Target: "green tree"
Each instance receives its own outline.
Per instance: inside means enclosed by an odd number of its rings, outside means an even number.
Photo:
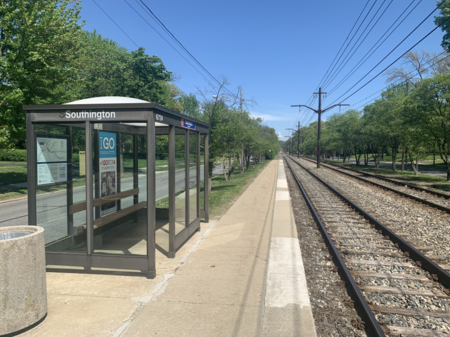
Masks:
[[[444,49],[449,52],[450,52],[450,20],[446,20],[450,15],[450,2],[445,0],[438,0],[436,5],[441,5],[440,8],[440,16],[436,16],[435,19],[435,23],[436,25],[441,27],[441,29],[444,33],[441,44]]]
[[[201,117],[200,104],[195,94],[190,93],[189,95],[183,94],[181,97],[181,102],[183,107],[183,111],[182,112],[188,116],[198,119],[202,118]]]
[[[420,82],[408,98],[408,110],[412,116],[409,123],[419,129],[418,132],[424,140],[429,139],[433,139],[437,150],[447,169],[447,180],[450,181],[450,159],[449,155],[450,147],[450,107],[448,102],[450,101],[450,74],[442,74],[431,78],[425,79]]]
[[[81,64],[81,57],[84,47],[81,37],[83,33],[81,27],[84,23],[80,23],[80,1],[73,2],[68,0],[55,1],[17,0],[2,0],[0,4],[0,141],[0,148],[23,147],[26,139],[25,113],[22,108],[23,105],[38,104],[63,103],[73,97],[73,85],[77,78]]]

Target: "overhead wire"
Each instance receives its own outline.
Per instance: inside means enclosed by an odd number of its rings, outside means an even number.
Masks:
[[[352,28],[341,46],[327,70],[326,72],[319,83],[319,84],[315,90],[317,90],[319,87],[323,82],[330,69],[331,68],[342,49],[348,39],[350,35],[360,18],[368,4],[369,4],[370,0],[368,0],[365,5],[363,9],[360,13]]]
[[[93,1],[106,16],[115,24],[134,45],[138,48],[140,48],[139,47],[135,41],[117,24],[103,9],[95,0],[93,0]]]
[[[370,34],[374,28],[378,23],[382,17],[383,17],[387,10],[393,2],[395,0],[391,0],[377,20],[366,35],[353,52],[347,59],[347,57],[342,61],[345,62],[335,74],[329,80],[324,86],[325,87],[331,84],[334,80],[340,73],[345,67],[355,54]],[[364,31],[363,31],[353,47],[352,48],[347,55],[351,54],[350,53],[356,45],[373,20],[384,4],[386,0],[385,0],[377,11],[374,16],[369,23]]]
[[[377,45],[379,42],[389,31],[395,24],[403,15],[406,11],[416,0],[413,0],[410,4],[394,22],[386,31],[380,38],[372,47],[361,59],[347,74],[339,83],[330,90],[330,95],[335,91],[353,75],[383,44],[395,31],[406,19],[417,7],[423,0],[420,0],[416,5],[389,34],[377,47]],[[373,51],[366,59],[366,57],[373,49]]]
[[[366,77],[377,67],[403,43],[416,29],[436,11],[446,0],[444,0],[441,4],[434,9],[421,23],[417,26],[398,44],[380,61],[357,82],[350,88],[334,101],[329,105],[331,105],[338,101]],[[449,17],[433,29],[406,51],[391,63],[376,75],[370,80],[354,92],[341,101],[341,103],[355,94],[360,90],[370,83],[376,78],[400,59],[407,53],[410,51],[434,32],[447,21],[450,17]]]
[[[225,90],[232,95],[233,93],[227,88],[210,73],[192,54],[175,36],[164,24],[142,0],[139,1],[145,6],[145,12],[150,15],[167,34],[175,41],[177,45],[181,47],[183,51],[187,53],[190,58],[201,68],[199,69],[193,64],[176,48],[152,25],[126,0],[124,0],[131,9],[143,19],[145,23],[149,26],[173,49],[192,67],[197,71],[214,90],[217,90],[217,84]],[[121,31],[132,41],[135,46],[139,48],[136,42],[129,36],[125,32],[107,13],[95,0],[93,0],[94,2],[100,9]],[[217,83],[215,85],[211,83],[211,80]],[[203,70],[205,74],[202,73]],[[210,79],[207,78],[208,75]]]
[[[193,65],[175,48],[160,34],[159,33],[152,25],[141,16],[142,19],[159,35],[189,64],[202,76],[209,85],[214,88],[214,87],[204,75]],[[131,39],[121,27],[113,20],[111,16],[109,16],[105,10],[94,0],[93,1],[106,16],[124,33],[133,43],[138,49],[139,47],[135,41]],[[139,15],[141,15],[125,0],[123,0]]]
[[[400,84],[409,80],[413,79],[415,77],[411,77],[404,79],[400,79],[386,86],[365,98],[353,104],[345,110],[344,111],[344,112],[350,109],[352,109],[351,107],[356,105],[365,100],[366,100],[372,96],[375,95],[389,87],[395,84]],[[450,58],[450,55],[447,56],[438,60],[432,64],[431,64],[427,67],[423,69],[424,71],[429,69],[440,62],[441,62],[446,59]],[[425,63],[429,63],[440,56],[446,53],[446,51],[444,51]],[[415,72],[419,73],[419,71],[417,70],[412,70],[412,71],[408,73],[408,76]],[[364,103],[364,104],[357,108],[355,108],[356,110],[360,108],[360,107],[365,105],[368,103]],[[371,100],[372,101],[377,98],[381,96],[382,95],[378,95],[378,96]]]
[[[314,91],[315,91],[320,87],[322,83],[325,79],[327,75],[334,63],[336,59],[339,55],[346,42],[349,38],[352,32],[368,5],[370,1],[371,0],[367,0],[367,2],[366,3],[352,27],[346,38],[343,42],[339,50],[336,54],[333,60],[319,83]],[[314,94],[311,94],[311,96],[308,100],[306,104],[307,105],[313,104],[315,101]],[[296,121],[297,123],[300,114],[300,110],[298,115],[297,116]]]
[[[123,1],[137,14],[142,19],[143,19],[145,23],[153,29],[165,42],[169,45],[190,65],[199,73],[212,88],[216,89],[215,85],[213,85],[207,77],[198,69],[183,55],[174,46],[152,25],[126,0]]]
[[[189,51],[175,36],[164,24],[154,13],[143,1],[144,0],[139,0],[145,7],[152,17],[154,17],[157,21],[170,36],[177,42],[179,46],[181,46],[186,53],[205,71],[208,75],[220,85],[222,84],[203,66]]]
[[[371,7],[364,18],[361,22],[354,34],[342,53],[341,54],[339,58],[331,70],[329,74],[323,83],[326,83],[329,77],[333,72],[336,66],[339,62],[342,57],[345,53],[347,49],[350,45],[361,27],[374,7],[378,0],[375,0]]]

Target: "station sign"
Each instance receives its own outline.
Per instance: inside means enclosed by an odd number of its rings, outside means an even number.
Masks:
[[[93,119],[99,120],[106,119],[115,119],[117,114],[113,111],[96,111],[88,110],[76,111],[66,110],[65,114],[62,111],[59,115],[60,118],[71,119],[80,119],[84,120]]]
[[[188,129],[195,130],[196,130],[196,124],[190,121],[186,120],[182,118],[181,121],[181,126]]]

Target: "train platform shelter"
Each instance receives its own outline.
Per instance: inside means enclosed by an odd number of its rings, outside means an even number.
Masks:
[[[24,334],[24,336],[112,336],[116,337],[137,336],[316,336],[315,328],[287,184],[282,161],[273,159],[219,220],[206,222],[177,253],[174,259],[167,259],[161,251],[156,252],[156,278],[149,279],[125,270],[114,274],[100,268],[93,268],[89,274],[76,272],[80,267],[47,266],[48,299],[48,316],[40,325]]]
[[[156,251],[160,252],[168,258],[174,258],[177,252],[200,227],[201,219],[208,220],[208,178],[208,124],[155,104],[138,99],[123,97],[96,97],[60,105],[43,105],[25,106],[27,131],[28,224],[42,226],[45,231],[46,265],[75,266],[86,268],[130,269],[140,271],[152,279],[156,276]],[[59,198],[49,198],[49,193],[57,194]]]

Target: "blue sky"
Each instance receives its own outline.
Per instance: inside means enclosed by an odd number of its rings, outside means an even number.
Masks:
[[[235,1],[219,2],[202,0],[180,1],[157,1],[143,0],[177,38],[215,78],[226,76],[231,84],[228,88],[234,92],[242,85],[245,98],[255,100],[257,105],[248,108],[253,115],[263,118],[266,124],[276,129],[278,135],[288,135],[286,128],[293,128],[299,117],[302,125],[306,125],[318,118],[304,109],[300,112],[289,105],[311,103],[310,99],[368,0],[320,1]],[[322,88],[330,93],[324,103],[325,108],[347,91],[381,60],[421,22],[436,6],[436,1],[424,0],[370,0],[356,28],[374,4],[365,22],[348,48],[346,54],[378,9],[381,8],[366,32],[368,32],[386,8],[385,12],[371,32],[333,82]],[[103,9],[125,32],[139,46],[143,46],[148,54],[160,56],[167,69],[174,72],[178,78],[175,84],[186,93],[196,93],[198,88],[207,88],[208,84],[202,75],[187,62],[166,42],[123,0],[95,0]],[[91,31],[95,29],[103,36],[116,41],[130,51],[137,49],[134,44],[97,6],[93,0],[83,0],[81,16],[86,22],[84,29]],[[426,21],[385,60],[342,98],[352,93],[411,47],[434,28],[434,16],[440,12],[436,12]],[[334,93],[330,91],[369,50],[411,2],[408,12],[417,5],[408,17],[372,56],[344,83]],[[384,75],[379,77],[343,103],[354,104],[355,109],[365,103],[364,99],[386,86]],[[415,48],[438,53],[442,50],[440,45],[443,34],[439,28]],[[166,40],[171,40],[148,14],[138,5],[137,0],[127,0]],[[336,108],[323,117],[340,110]],[[368,97],[367,102],[376,96]],[[313,107],[318,108],[315,101]]]

